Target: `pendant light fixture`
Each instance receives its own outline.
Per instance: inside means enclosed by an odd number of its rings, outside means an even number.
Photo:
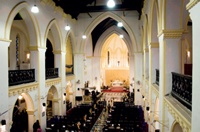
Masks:
[[[39,9],[36,5],[36,0],[35,0],[35,4],[34,5],[31,9],[31,12],[36,13],[40,12],[39,11]]]
[[[107,5],[109,8],[113,8],[115,5],[115,1],[113,0],[108,0]]]
[[[68,31],[70,30],[70,26],[68,24],[66,27],[65,25],[65,30]]]

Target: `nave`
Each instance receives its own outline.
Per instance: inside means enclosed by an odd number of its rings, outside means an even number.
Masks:
[[[133,96],[131,96],[127,93],[125,94],[121,94],[121,100],[115,100],[112,95],[116,95],[116,93],[109,93],[110,97],[106,94],[108,93],[103,93],[103,95],[98,100],[91,102],[93,103],[87,104],[81,103],[67,111],[65,116],[60,116],[56,115],[51,118],[51,119],[47,121],[47,126],[46,131],[49,132],[57,132],[55,131],[64,132],[90,132],[88,131],[95,132],[135,132],[148,132],[148,128],[147,124],[144,120],[144,113],[141,106],[135,106],[132,100]]]

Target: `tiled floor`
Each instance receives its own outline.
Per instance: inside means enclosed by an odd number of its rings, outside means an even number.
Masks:
[[[102,130],[105,124],[106,124],[107,116],[108,118],[108,114],[107,110],[106,112],[103,110],[96,122],[93,127],[91,131],[89,132],[94,132],[95,131],[95,127],[96,128],[98,132],[104,132]]]

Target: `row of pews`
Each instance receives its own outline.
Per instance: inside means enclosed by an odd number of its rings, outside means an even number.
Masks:
[[[114,102],[114,104],[109,114],[107,119],[106,124],[103,129],[103,132],[122,132],[120,131],[129,132],[148,132],[148,128],[147,124],[144,120],[144,113],[141,106],[136,106],[131,103],[125,102]]]
[[[92,103],[94,104],[81,104],[68,110],[65,116],[55,116],[51,118],[51,119],[47,121],[47,125],[46,132],[58,132],[56,131],[63,132],[76,132],[74,131],[81,132],[89,132],[92,128],[94,124],[103,110],[103,106],[102,105],[97,103]]]

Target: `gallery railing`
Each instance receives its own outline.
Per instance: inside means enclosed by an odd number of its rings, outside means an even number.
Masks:
[[[159,85],[159,69],[156,69],[156,84]]]
[[[25,70],[9,70],[8,74],[9,78],[8,76],[9,83],[9,86],[17,85],[27,83],[34,82],[35,80],[35,69],[29,69]]]
[[[74,73],[73,69],[73,65],[66,65],[66,75],[73,74]]]
[[[47,68],[46,71],[46,79],[58,78],[58,68]]]
[[[190,76],[177,73],[172,72],[172,93],[171,91],[172,96],[182,103],[185,106],[189,109],[192,110],[192,77]]]

